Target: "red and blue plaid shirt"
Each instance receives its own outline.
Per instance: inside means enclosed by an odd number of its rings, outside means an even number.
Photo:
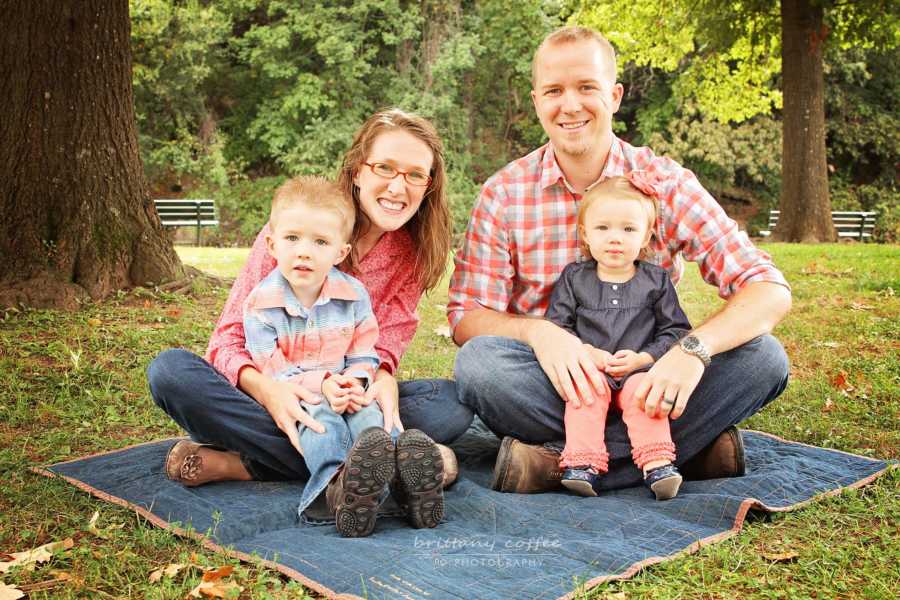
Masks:
[[[567,264],[582,259],[577,232],[577,212],[582,195],[573,192],[556,160],[550,143],[509,164],[486,181],[472,213],[463,246],[456,256],[447,310],[451,327],[455,329],[466,311],[481,307],[512,314],[542,316],[546,310],[552,288]],[[614,136],[606,165],[598,181],[635,170],[644,170],[659,182],[659,206],[656,237],[651,246],[654,254],[648,261],[666,269],[676,284],[683,273],[682,258],[698,263],[703,280],[717,287],[722,298],[728,298],[748,283],[766,281],[790,287],[766,253],[756,248],[690,171],[668,158],[655,156],[649,148],[632,146]]]
[[[309,310],[299,302],[281,272],[276,268],[251,291],[244,304],[244,329],[247,349],[256,368],[261,372],[275,379],[290,379],[319,394],[323,379],[330,373],[339,372],[371,382],[381,360],[375,350],[378,331],[369,296],[361,282],[333,267],[326,278],[319,296]]]

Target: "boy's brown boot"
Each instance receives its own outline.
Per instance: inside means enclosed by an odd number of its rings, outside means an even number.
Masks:
[[[740,431],[734,426],[730,426],[696,455],[678,468],[686,480],[701,480],[718,478],[743,476],[746,472],[745,453]]]
[[[395,471],[395,447],[390,435],[381,428],[371,427],[362,432],[349,452],[344,463],[326,488],[326,500],[329,511],[334,514],[336,528],[343,537],[365,537],[372,533],[375,526],[378,507],[385,494],[386,487],[393,478]]]
[[[414,528],[432,528],[437,526],[444,517],[443,487],[444,475],[444,463],[442,453],[437,444],[422,431],[412,429],[401,432],[396,443],[396,457],[398,476],[392,484],[391,491],[400,506],[405,509],[408,521]]]
[[[536,493],[561,489],[562,469],[559,468],[560,453],[541,445],[527,444],[507,435],[503,440],[496,460],[491,487],[496,491],[515,493]]]

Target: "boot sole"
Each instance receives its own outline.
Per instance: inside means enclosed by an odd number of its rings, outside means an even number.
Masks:
[[[416,528],[435,528],[444,517],[444,508],[442,484],[443,478],[443,459],[436,443],[423,433],[417,430],[409,430],[401,434],[397,441],[396,456],[397,467],[406,496],[407,508],[407,515],[412,526]]]
[[[336,528],[342,537],[366,537],[374,530],[380,497],[388,484],[394,477],[395,469],[394,445],[388,433],[379,428],[370,428],[363,432],[354,444],[347,456],[344,470],[341,475],[343,492],[335,511]]]

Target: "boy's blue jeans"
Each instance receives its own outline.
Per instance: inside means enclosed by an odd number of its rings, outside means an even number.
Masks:
[[[461,403],[472,409],[498,437],[511,436],[528,443],[543,443],[561,451],[565,437],[564,423],[565,403],[558,395],[538,362],[532,347],[513,339],[496,336],[480,336],[471,339],[460,349],[456,357],[455,372]],[[676,447],[677,464],[682,464],[709,444],[725,429],[753,415],[782,393],[788,382],[789,366],[786,354],[780,343],[772,335],[763,335],[732,350],[714,356],[680,418],[670,421],[672,437]],[[605,490],[639,485],[644,476],[631,460],[631,448],[621,414],[614,411],[608,417],[605,432],[606,445],[610,456],[609,471],[601,480]]]
[[[238,389],[201,357],[184,349],[170,349],[161,353],[150,363],[147,373],[151,394],[155,402],[196,441],[238,453],[247,471],[255,480],[307,480],[310,476],[310,470],[301,455],[296,451],[265,409],[251,397]],[[471,410],[458,402],[455,382],[441,379],[424,379],[399,382],[399,400],[401,421],[406,429],[416,428],[423,431],[438,443],[448,443],[460,436],[471,424],[473,417]]]
[[[325,398],[321,396],[321,402],[317,404],[301,403],[304,409],[327,429],[324,433],[318,433],[302,425],[298,426],[301,448],[303,449],[305,462],[310,474],[299,503],[298,512],[301,516],[305,510],[325,489],[340,465],[344,462],[352,445],[363,431],[371,427],[383,427],[383,416],[378,404],[373,403],[352,414],[337,414],[331,407]]]

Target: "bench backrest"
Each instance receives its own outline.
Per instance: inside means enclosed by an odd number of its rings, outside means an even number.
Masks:
[[[155,199],[154,203],[162,224],[166,226],[191,226],[202,225],[214,226],[219,224],[215,214],[215,204],[213,199]]]
[[[839,237],[863,239],[872,237],[875,225],[877,213],[868,211],[832,211],[832,218],[833,224],[838,233]],[[777,224],[780,210],[771,210],[769,216],[768,230],[772,230]]]

